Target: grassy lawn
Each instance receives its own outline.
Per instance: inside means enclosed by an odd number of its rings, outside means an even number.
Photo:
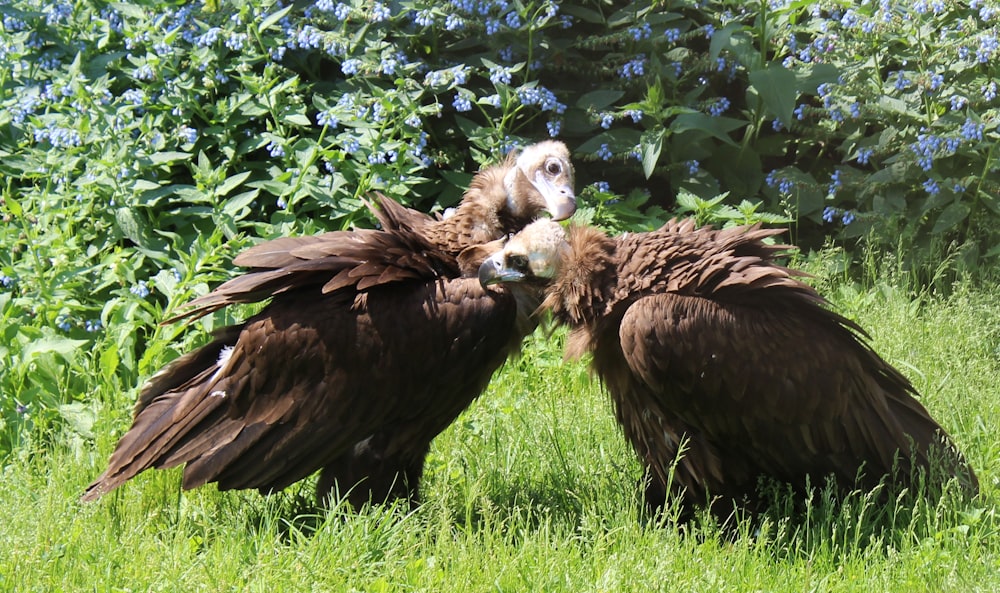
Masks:
[[[467,591],[992,591],[1000,589],[1000,524],[997,518],[1000,472],[1000,293],[961,288],[946,299],[911,297],[882,283],[872,290],[835,285],[824,288],[838,308],[870,330],[876,349],[914,381],[931,413],[950,431],[978,471],[983,494],[970,504],[947,503],[935,508],[900,509],[897,527],[875,526],[868,518],[876,511],[862,502],[835,508],[818,499],[808,506],[809,518],[792,520],[777,511],[758,521],[742,520],[731,533],[702,522],[680,529],[673,524],[653,525],[640,513],[636,484],[640,468],[614,422],[606,395],[590,380],[584,363],[561,361],[561,332],[548,341],[539,333],[528,343],[523,358],[507,365],[481,399],[435,442],[428,462],[423,505],[417,509],[375,508],[355,514],[338,509],[322,513],[311,507],[311,482],[267,499],[254,492],[217,492],[213,486],[180,494],[178,471],[147,472],[97,503],[82,505],[76,498],[101,469],[126,422],[125,412],[108,410],[96,423],[94,442],[16,450],[3,469],[0,498],[6,511],[0,529],[0,591]],[[94,374],[93,397],[128,408],[135,391],[120,396]]]

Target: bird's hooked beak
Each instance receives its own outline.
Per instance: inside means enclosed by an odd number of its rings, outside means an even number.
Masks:
[[[481,265],[478,271],[478,276],[480,284],[484,288],[490,285],[505,282],[515,282],[523,280],[527,276],[523,272],[506,267],[505,262],[504,252],[501,251],[486,259]]]
[[[546,205],[546,210],[550,213],[552,220],[558,221],[566,219],[573,215],[576,209],[575,193],[573,188],[568,185],[554,183],[547,178],[541,170],[535,172],[534,179],[529,179],[532,185],[542,196]]]

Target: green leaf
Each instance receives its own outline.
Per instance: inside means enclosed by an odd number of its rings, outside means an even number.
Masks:
[[[286,123],[299,126],[308,127],[312,125],[312,123],[307,116],[301,113],[294,113],[283,116],[283,122]]]
[[[229,177],[214,190],[214,195],[218,197],[222,197],[228,194],[234,189],[245,182],[250,176],[252,172],[250,171],[245,171]]]
[[[253,189],[253,190],[242,193],[226,201],[223,207],[223,211],[237,219],[241,219],[244,215],[240,217],[240,212],[250,205],[259,195],[259,189]]]
[[[676,117],[671,124],[670,129],[676,134],[688,131],[699,131],[716,138],[735,147],[736,143],[728,136],[731,132],[747,125],[747,121],[725,117],[715,117],[700,113],[686,113]]]
[[[78,434],[85,437],[91,437],[93,426],[96,420],[96,415],[93,409],[80,402],[71,403],[59,405],[57,409],[59,414],[71,429]]]
[[[21,357],[23,363],[27,364],[35,357],[44,354],[51,353],[67,358],[85,344],[90,342],[87,340],[76,340],[61,336],[55,335],[50,335],[32,341],[22,350]]]
[[[595,24],[605,24],[605,17],[600,13],[591,9],[567,4],[567,5],[560,6],[560,11],[569,15],[577,17],[583,21]]]
[[[951,230],[967,219],[970,212],[970,207],[962,202],[954,202],[943,210],[936,221],[931,232],[935,234],[943,233]]]
[[[663,141],[666,134],[665,130],[660,130],[655,140],[643,144],[642,157],[642,164],[645,177],[649,179],[654,171],[662,150]]]
[[[819,85],[825,83],[833,83],[837,81],[841,74],[841,70],[832,64],[825,63],[821,64],[816,64],[804,65],[796,70],[797,87],[800,92],[815,94]]]
[[[771,64],[765,69],[750,72],[749,77],[751,84],[757,91],[769,111],[774,115],[787,127],[791,126],[794,111],[798,95],[797,78],[793,72],[777,64]]]
[[[630,149],[641,142],[641,134],[637,130],[625,129],[614,129],[602,133],[585,142],[575,150],[579,153],[592,153],[597,151],[602,144],[608,144],[610,148],[617,152],[626,149]]]
[[[293,4],[289,4],[289,5],[276,12],[269,15],[261,21],[258,27],[258,31],[262,32],[278,22],[293,8]]]
[[[175,151],[163,151],[163,152],[154,153],[148,157],[154,165],[158,165],[191,159],[194,156],[190,153]]]
[[[110,381],[113,376],[117,373],[120,360],[117,348],[112,344],[102,352],[100,356],[100,367],[102,376],[105,381]]]
[[[13,216],[20,217],[23,215],[23,210],[20,204],[14,197],[10,195],[6,195],[4,198],[5,203]]]
[[[577,102],[577,107],[585,109],[592,109],[597,110],[602,109],[614,103],[624,95],[624,91],[616,90],[597,90],[584,94]]]

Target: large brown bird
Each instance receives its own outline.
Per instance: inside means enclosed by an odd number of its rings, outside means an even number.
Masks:
[[[681,496],[686,510],[715,501],[714,511],[723,516],[737,505],[758,508],[758,478],[769,477],[804,491],[806,484],[822,485],[831,474],[841,489],[874,488],[885,475],[895,477],[895,484],[912,485],[911,476],[922,472],[944,479],[954,476],[970,494],[978,488],[976,477],[940,427],[916,399],[912,383],[871,349],[860,326],[830,310],[815,290],[795,277],[803,275],[773,261],[789,247],[764,242],[782,231],[755,226],[716,230],[697,228],[689,221],[671,221],[658,231],[610,237],[591,227],[571,227],[568,233],[552,221],[533,222],[481,265],[482,284],[512,284],[539,277],[551,280],[544,305],[572,329],[567,354],[592,353],[592,365],[612,396],[618,421],[647,470],[646,501],[653,507],[662,506],[668,496]]]
[[[254,247],[236,257],[234,263],[252,269],[188,304],[189,310],[173,319],[200,316],[231,304],[272,299],[262,311],[240,324],[222,329],[209,344],[179,358],[154,375],[142,388],[131,427],[119,442],[105,471],[84,493],[83,500],[95,499],[144,470],[185,464],[182,487],[186,489],[217,481],[219,489],[257,488],[263,493],[280,490],[322,468],[316,494],[321,500],[336,486],[354,506],[396,498],[415,499],[429,443],[484,389],[490,377],[536,326],[532,315],[541,300],[540,288],[485,290],[474,277],[481,261],[499,246],[488,243],[519,229],[546,211],[555,219],[567,218],[575,209],[572,167],[564,144],[548,141],[530,146],[500,164],[477,173],[453,216],[437,220],[380,196],[376,214],[383,227],[377,230],[338,231],[315,236],[276,239]]]

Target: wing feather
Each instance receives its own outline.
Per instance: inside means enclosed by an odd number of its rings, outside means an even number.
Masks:
[[[622,351],[631,371],[663,406],[663,413],[699,430],[698,435],[726,453],[727,465],[740,465],[796,483],[809,474],[816,478],[831,472],[844,481],[856,477],[860,462],[866,462],[865,470],[875,481],[891,471],[898,455],[916,445],[918,465],[943,432],[914,397],[912,386],[856,337],[836,316],[818,307],[783,303],[780,294],[772,294],[765,305],[721,303],[710,299],[666,293],[643,297],[628,307],[619,329]]]

